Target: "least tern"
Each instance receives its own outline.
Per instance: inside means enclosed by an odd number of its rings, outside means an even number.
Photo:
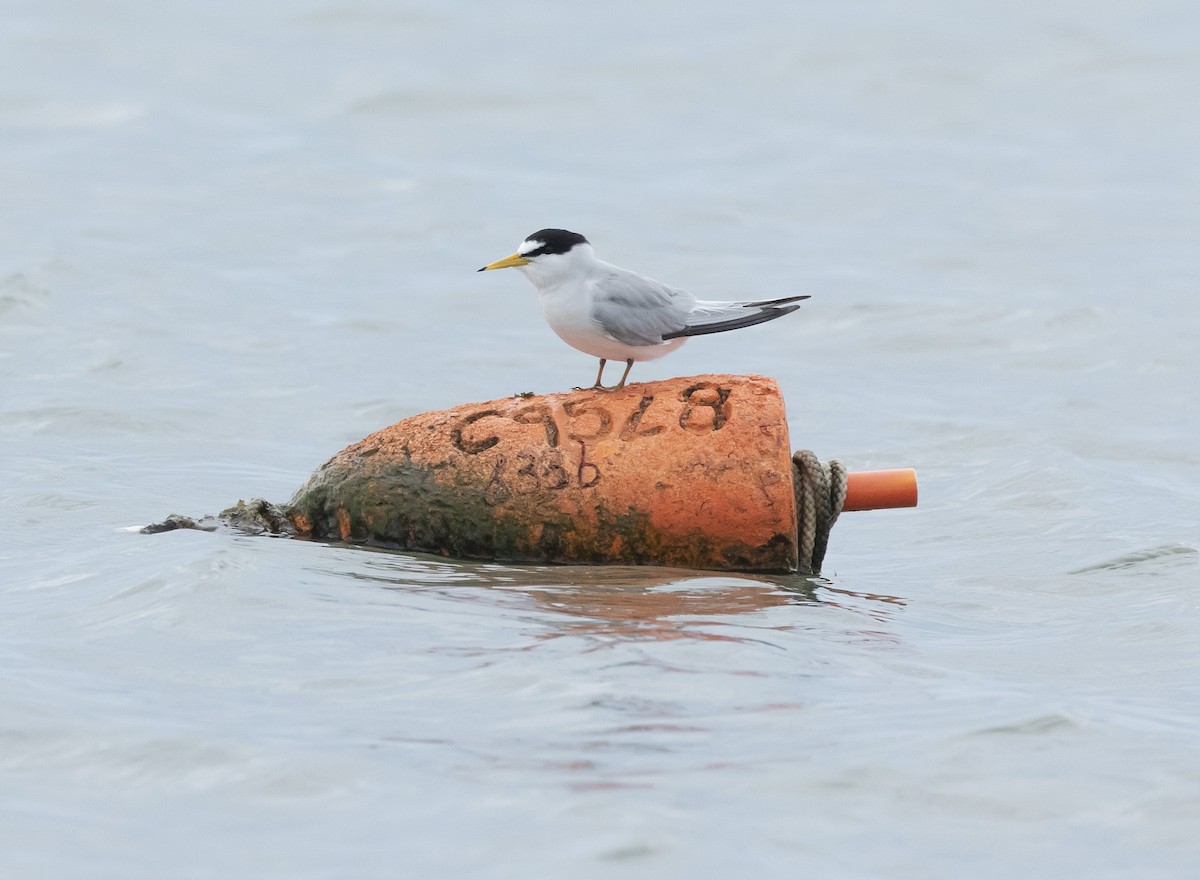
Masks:
[[[634,362],[657,359],[681,347],[688,337],[739,329],[772,320],[799,309],[798,302],[809,296],[795,296],[772,300],[721,302],[699,300],[689,293],[597,259],[592,246],[583,235],[562,229],[542,229],[526,237],[514,254],[484,266],[478,272],[513,267],[520,269],[536,288],[545,320],[559,337],[569,345],[599,359],[599,370],[592,390],[615,390],[623,387]],[[615,386],[604,387],[601,382],[607,360],[625,360],[625,372]]]

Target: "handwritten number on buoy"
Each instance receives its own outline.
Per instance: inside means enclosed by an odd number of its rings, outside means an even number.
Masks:
[[[610,411],[605,407],[596,405],[589,402],[568,401],[563,404],[563,410],[571,420],[572,428],[568,433],[568,438],[576,441],[593,440],[607,437],[611,432],[613,419]],[[577,425],[589,416],[594,416],[596,420],[596,425],[593,431],[584,434]]]
[[[558,447],[558,427],[552,412],[549,407],[543,404],[537,404],[516,411],[512,415],[513,420],[522,424],[543,424],[545,432],[547,445],[552,448]]]
[[[660,433],[664,429],[661,425],[647,428],[639,431],[638,427],[644,415],[654,401],[653,395],[646,395],[642,397],[636,409],[628,416],[619,436],[623,440],[628,441],[638,437],[644,437],[653,436]]]
[[[512,492],[508,485],[503,479],[502,474],[506,464],[506,459],[504,455],[498,455],[494,465],[492,473],[484,494],[484,503],[493,506],[505,503],[511,496]]]
[[[451,432],[451,441],[456,448],[465,453],[472,455],[478,454],[497,445],[501,440],[496,434],[480,440],[474,440],[464,437],[463,430],[478,421],[490,416],[502,416],[498,410],[486,409],[465,416],[459,424]]]
[[[597,485],[601,479],[601,473],[599,468],[595,463],[587,461],[586,454],[586,446],[583,440],[579,440],[580,452],[580,459],[577,472],[577,477],[580,488],[591,488]]]
[[[534,487],[557,491],[568,488],[572,482],[571,474],[566,465],[560,450],[554,449],[535,453],[527,450],[516,453],[515,458],[519,466],[516,471],[516,477],[530,480]],[[587,461],[582,442],[579,440],[581,447],[580,461],[576,469],[576,477],[580,488],[591,488],[600,481],[600,471],[597,465]],[[501,468],[493,473],[493,481],[501,480]]]
[[[569,473],[563,465],[561,453],[557,449],[552,451],[550,459],[546,464],[543,474],[546,488],[553,490],[560,490],[566,488],[570,482]]]
[[[560,429],[554,410],[547,404],[538,403],[515,410],[506,417],[521,425],[541,426],[545,439],[544,453],[524,451],[514,454],[518,464],[516,476],[534,480],[538,486],[553,490],[564,489],[572,483],[572,475],[559,447]],[[592,400],[563,402],[562,410],[568,420],[565,436],[580,445],[580,455],[573,478],[580,488],[591,488],[600,481],[601,473],[598,464],[587,460],[586,442],[602,440],[611,436],[616,422],[611,406]],[[732,389],[708,383],[698,383],[685,389],[678,398],[682,404],[677,423],[681,429],[694,433],[714,432],[721,429],[730,419],[729,399]],[[502,440],[498,434],[477,435],[482,432],[472,426],[485,418],[505,418],[506,414],[498,409],[482,409],[464,416],[450,431],[450,442],[461,452],[474,456],[496,447]],[[643,427],[642,423],[655,401],[654,395],[645,394],[624,418],[617,436],[625,442],[656,436],[668,428],[662,423]],[[506,498],[511,493],[501,476],[509,460],[501,456],[497,460],[488,493]],[[698,416],[698,410],[711,410],[711,417]]]
[[[718,431],[729,420],[729,410],[727,402],[732,390],[707,383],[699,383],[684,390],[680,398],[685,405],[679,416],[679,424],[682,429],[703,432],[708,427],[700,423],[692,423],[692,417],[697,407],[712,408],[711,431]]]

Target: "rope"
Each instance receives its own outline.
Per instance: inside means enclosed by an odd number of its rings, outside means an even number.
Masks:
[[[830,531],[842,511],[847,489],[846,469],[840,461],[834,459],[823,465],[812,451],[800,450],[793,455],[793,478],[798,522],[797,535],[799,554],[799,570],[801,574],[818,575],[826,553]]]

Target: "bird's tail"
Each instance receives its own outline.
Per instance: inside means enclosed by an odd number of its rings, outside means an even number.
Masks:
[[[710,334],[756,325],[779,318],[800,308],[799,302],[808,299],[808,294],[771,300],[747,302],[698,302],[688,318],[688,324],[683,329],[663,334],[663,340]]]

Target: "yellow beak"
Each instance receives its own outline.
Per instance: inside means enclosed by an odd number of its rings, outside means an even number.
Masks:
[[[521,266],[532,262],[519,254],[514,254],[484,266],[479,270],[480,272],[490,270]]]

